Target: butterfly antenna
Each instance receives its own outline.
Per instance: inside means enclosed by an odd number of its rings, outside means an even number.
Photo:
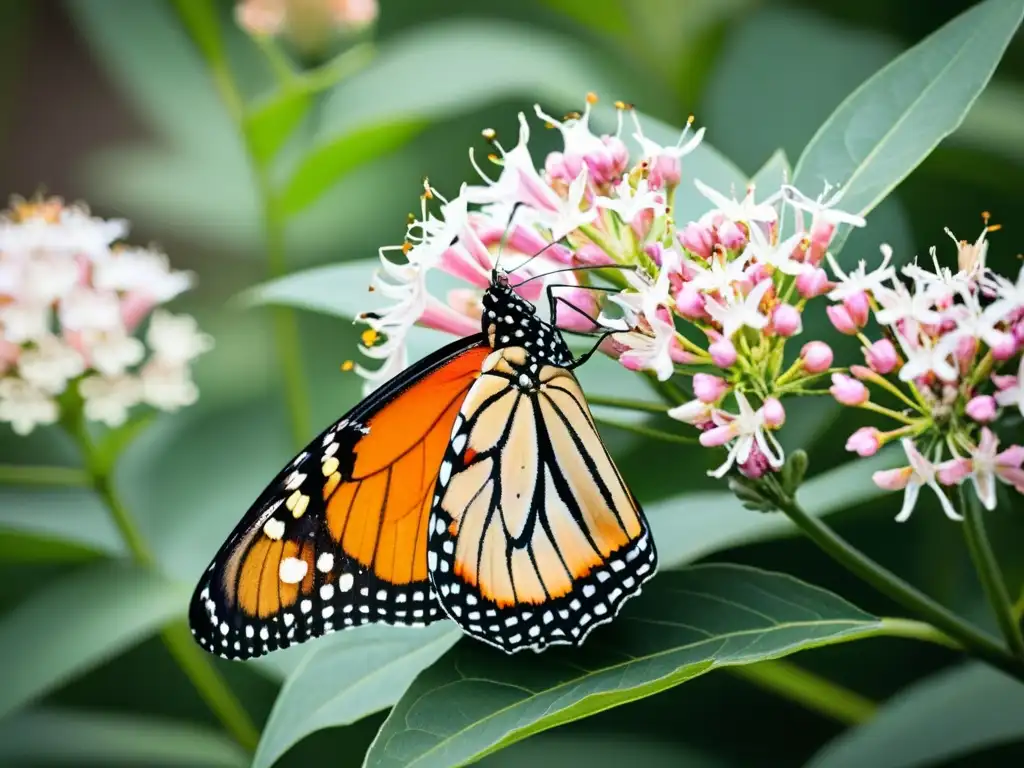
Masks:
[[[557,269],[544,273],[532,276],[523,280],[511,287],[516,288],[534,280],[544,278],[554,274],[569,272],[609,269],[618,269],[628,271],[636,271],[636,265],[616,264],[608,264],[606,265],[584,265],[574,266]]]
[[[513,206],[505,229],[500,240],[494,266],[495,271],[499,269],[501,257],[506,246],[511,233],[516,212],[523,203],[517,201]]]
[[[549,243],[532,255],[529,258],[512,269],[507,272],[510,275],[519,269],[527,265],[532,261],[544,253],[555,245],[564,244],[568,247],[568,242],[565,237],[564,237]]]

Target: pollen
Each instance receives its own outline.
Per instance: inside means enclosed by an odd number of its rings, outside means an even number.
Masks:
[[[487,155],[489,161],[496,164],[500,164],[500,159],[498,155],[493,153]]]
[[[622,111],[630,111],[634,109],[634,105],[630,103],[619,100],[614,102],[615,108]]]
[[[407,255],[413,246],[409,241],[406,241],[402,244],[401,249],[403,255]]]
[[[586,102],[591,105],[595,104],[599,101],[597,94],[591,91],[586,94]]]
[[[692,125],[695,121],[695,116],[692,114],[690,114],[687,119],[686,124],[688,126],[692,126]]]
[[[497,132],[492,128],[485,128],[481,133],[484,139],[489,142],[494,142],[497,138]]]
[[[354,366],[354,362],[351,360],[346,360],[341,364],[340,368],[342,372],[348,372],[353,370]]]
[[[362,332],[361,337],[362,344],[366,347],[371,347],[379,340],[380,336],[376,330],[372,329],[367,329]]]

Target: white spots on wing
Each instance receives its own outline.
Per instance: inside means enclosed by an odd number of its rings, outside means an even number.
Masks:
[[[452,442],[452,450],[457,454],[461,454],[465,446],[467,439],[467,433],[461,433],[456,436]]]
[[[247,638],[253,638],[255,633],[254,628],[250,625],[245,627],[245,633]]]
[[[338,587],[341,592],[346,592],[352,589],[354,582],[354,578],[352,574],[348,573],[343,573],[338,580]]]
[[[442,463],[439,475],[439,479],[442,486],[446,486],[450,479],[452,470],[452,464],[446,460],[442,462]]]
[[[447,554],[453,554],[454,550],[454,543],[449,539],[442,542],[442,547],[443,551]]]
[[[615,602],[623,592],[622,588],[616,587],[609,595],[609,602]]]
[[[289,491],[293,491],[299,488],[305,480],[307,476],[307,474],[296,471],[292,471],[286,478],[284,482],[285,489]]]
[[[428,559],[428,567],[430,571],[435,571],[437,568],[437,556],[436,552],[432,551],[428,551],[427,555]]]
[[[296,584],[302,581],[305,576],[308,569],[308,565],[304,560],[292,557],[288,557],[281,560],[279,568],[279,575],[282,582],[289,584]]]
[[[587,584],[583,586],[582,592],[585,598],[589,598],[593,596],[596,592],[596,588],[591,584]]]
[[[386,590],[382,589],[376,593],[376,597],[378,601],[383,601],[387,600],[387,594]]]
[[[312,601],[308,599],[303,599],[300,604],[300,611],[304,614],[309,613],[312,607]]]
[[[322,609],[321,614],[323,619],[329,619],[334,615],[335,609],[333,606],[327,606]]]
[[[334,563],[334,555],[329,552],[325,552],[320,554],[316,562],[316,566],[319,571],[323,573],[328,573],[333,569]]]
[[[294,614],[290,613],[291,612],[287,612],[283,614],[283,620],[286,627],[290,627],[294,623],[295,619]]]
[[[276,541],[281,539],[285,531],[285,525],[284,521],[274,518],[270,518],[265,524],[263,528],[264,534],[269,538]]]

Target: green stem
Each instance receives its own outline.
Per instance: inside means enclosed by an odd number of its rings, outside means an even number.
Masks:
[[[213,665],[210,657],[195,643],[187,626],[180,620],[162,628],[162,638],[168,649],[199,694],[228,731],[240,745],[254,752],[259,741],[259,733],[247,712]],[[156,558],[115,489],[109,472],[101,469],[103,465],[81,419],[67,424],[69,431],[79,445],[89,471],[91,485],[108,508],[134,560],[145,567],[156,568]]]
[[[958,490],[961,510],[964,516],[964,532],[967,544],[973,563],[1002,633],[1012,653],[1019,659],[1024,661],[1024,639],[1019,622],[1014,614],[1014,608],[986,532],[980,502],[975,493],[967,493],[961,483]]]
[[[699,439],[663,431],[653,428],[605,418],[598,416],[594,416],[595,422],[614,428],[633,433],[637,435],[671,443],[692,445],[697,443]]]
[[[35,485],[85,487],[90,485],[89,475],[84,470],[68,467],[29,466],[24,465],[0,465],[0,484],[17,485]]]
[[[963,646],[955,640],[928,623],[908,619],[892,617],[883,617],[881,634],[892,637],[911,639],[938,645],[954,650],[963,651]]]
[[[668,409],[665,405],[661,404],[606,396],[588,394],[587,399],[590,404],[620,409],[659,414],[665,414]]]
[[[844,724],[853,725],[864,723],[874,715],[877,705],[869,699],[840,685],[806,670],[788,661],[772,660],[753,664],[726,667],[733,674],[782,697]]]
[[[874,561],[847,542],[819,519],[807,513],[796,500],[779,493],[776,502],[780,509],[813,541],[827,554],[847,569],[885,595],[912,612],[917,614],[962,645],[966,651],[1024,682],[1024,661],[1012,657],[999,643]]]

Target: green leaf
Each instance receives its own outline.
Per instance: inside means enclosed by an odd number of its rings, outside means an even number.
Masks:
[[[760,513],[744,509],[739,499],[728,493],[716,492],[704,492],[681,495],[644,507],[658,547],[660,567],[669,568],[685,564],[719,550],[761,540],[795,534],[797,529],[785,516],[777,513]],[[812,515],[822,516],[854,506],[886,494],[870,480],[872,472],[893,466],[895,455],[892,451],[883,451],[874,457],[851,462],[813,477],[805,482],[799,492],[799,500]]]
[[[248,765],[247,755],[234,742],[219,732],[200,726],[123,714],[112,714],[52,709],[36,709],[0,720],[0,763],[7,765],[67,764],[74,766],[93,764],[104,766],[200,766],[212,768],[241,768]]]
[[[312,96],[308,91],[296,89],[278,91],[259,104],[244,117],[245,129],[249,138],[250,149],[256,161],[260,164],[265,164],[275,155],[308,112],[312,103]]]
[[[354,130],[330,142],[322,144],[306,154],[280,194],[279,203],[283,212],[289,215],[295,215],[317,200],[341,178],[360,166],[405,144],[428,124],[423,120],[408,119],[385,123],[379,123]]]
[[[629,602],[615,622],[601,629],[580,649],[552,649],[542,655],[508,656],[475,642],[464,641],[418,678],[393,709],[367,754],[366,765],[372,768],[447,766],[467,763],[536,733],[661,691],[719,667],[778,658],[800,650],[860,638],[879,631],[880,622],[837,596],[788,576],[745,567],[714,564],[658,575],[641,597]]]
[[[871,765],[899,768],[943,764],[980,750],[1024,739],[1024,687],[1019,682],[989,667],[971,663],[935,674],[905,689],[883,706],[869,722],[845,732],[826,746],[807,763],[807,768],[858,768]]]
[[[114,468],[118,458],[132,442],[151,426],[160,415],[158,411],[152,410],[146,410],[138,413],[130,417],[124,424],[107,430],[97,442],[96,449],[99,464],[97,468],[102,472],[108,472]]]
[[[825,181],[842,184],[845,191],[841,208],[865,215],[890,193],[943,139],[958,127],[991,76],[1024,15],[1024,0],[989,0],[968,10],[890,63],[851,94],[824,123],[801,155],[795,170],[794,184],[807,194],[816,194]],[[838,252],[848,228],[839,232],[831,250]]]
[[[325,728],[350,724],[368,715],[393,705],[417,675],[443,655],[463,635],[451,622],[442,622],[423,629],[377,626],[367,626],[345,631],[316,644],[286,681],[279,694],[267,722],[253,761],[254,768],[268,768],[293,745],[309,734]]]
[[[120,535],[103,506],[91,491],[75,488],[18,490],[3,487],[0,491],[0,531],[5,535],[20,534],[33,538],[65,542],[108,555],[121,555],[125,550]]]
[[[792,179],[793,172],[788,157],[783,149],[777,149],[754,175],[749,182],[761,191],[758,197],[762,199],[768,194],[781,188],[782,184]]]
[[[30,534],[19,531],[6,530],[0,527],[0,562],[11,563],[34,562],[66,562],[87,561],[102,557],[104,553],[94,548],[82,545],[76,542],[54,537]]]
[[[102,563],[80,569],[36,592],[0,619],[0,650],[5,658],[18,661],[5,667],[3,684],[0,688],[0,717],[59,686],[71,678],[95,666],[155,632],[166,622],[184,612],[188,597],[187,589],[149,571],[123,563]]]

